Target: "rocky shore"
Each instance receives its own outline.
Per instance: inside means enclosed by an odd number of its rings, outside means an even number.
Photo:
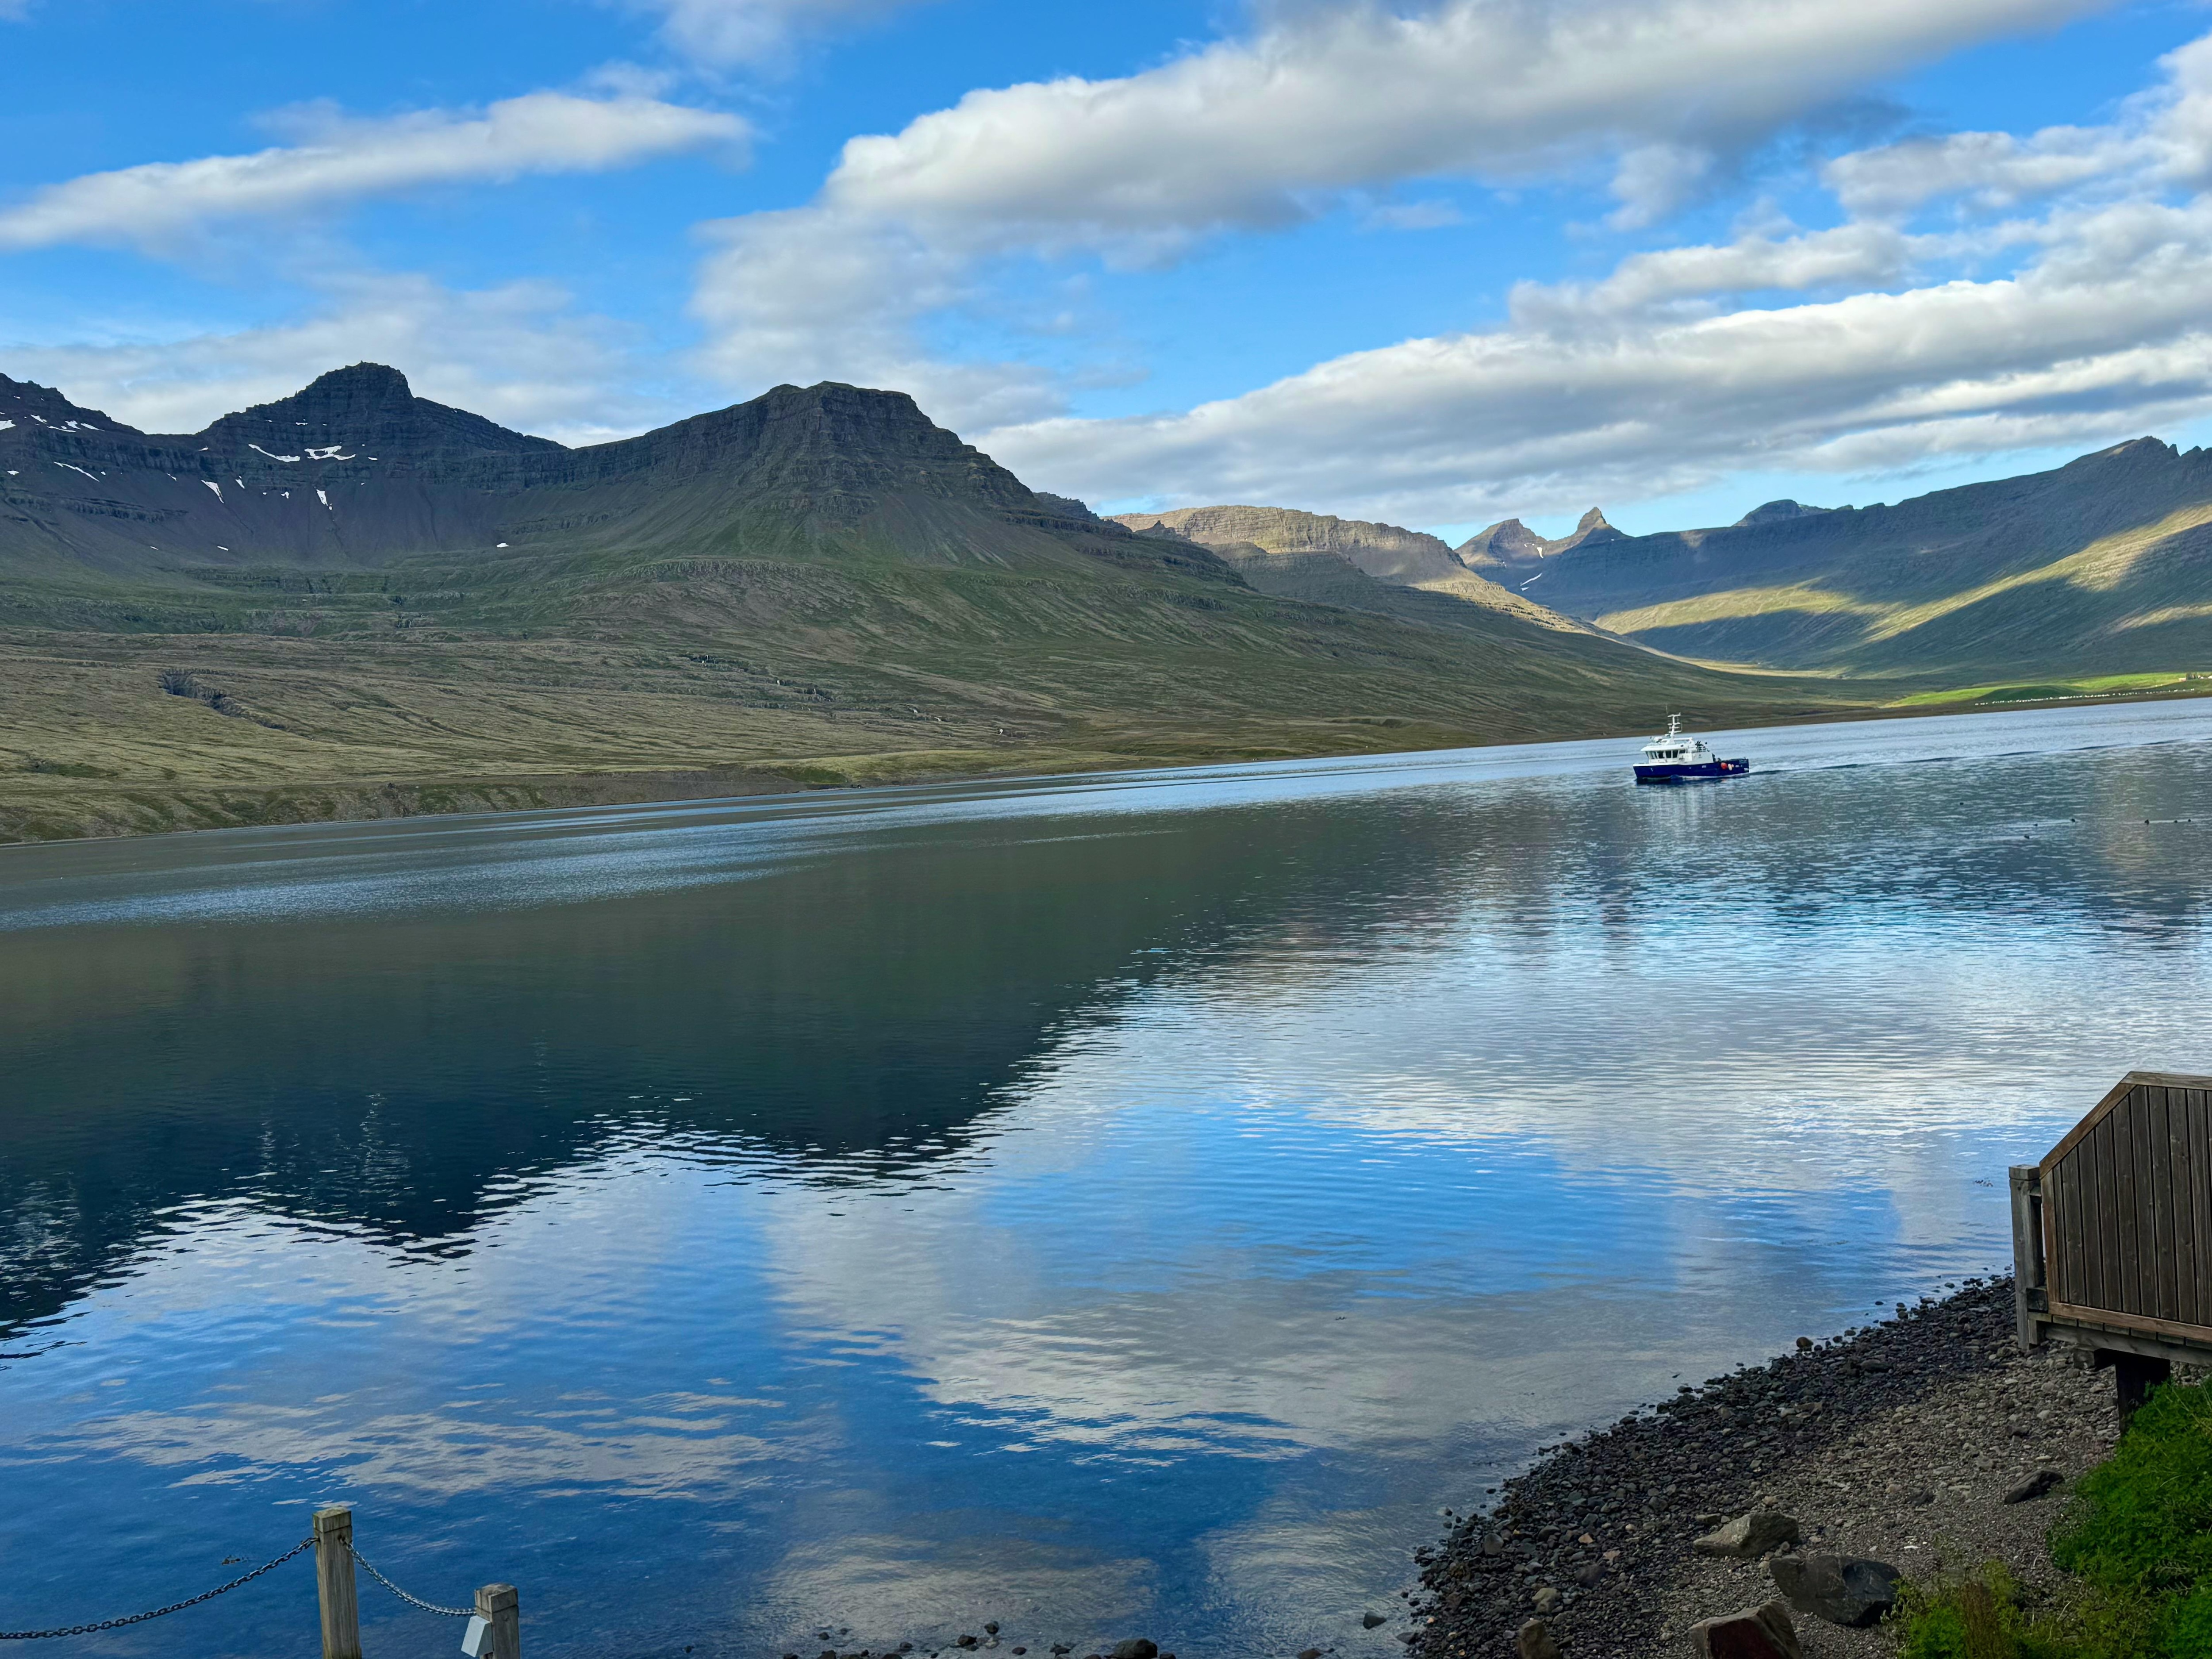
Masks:
[[[1711,1382],[1551,1451],[1416,1558],[1422,1571],[1407,1642],[1419,1659],[1490,1659],[1522,1650],[1522,1627],[1535,1616],[1569,1659],[1635,1659],[1695,1651],[1690,1627],[1702,1620],[1759,1607],[1775,1597],[1793,1562],[1702,1554],[1692,1546],[1733,1518],[1766,1510],[1794,1521],[1798,1559],[1813,1551],[1879,1559],[1914,1577],[2002,1557],[2028,1583],[2052,1577],[2043,1539],[2068,1483],[2109,1454],[2117,1431],[2112,1382],[2054,1353],[2021,1354],[2014,1340],[2010,1279],[1967,1280],[1952,1296],[1898,1307],[1895,1318],[1821,1342],[1799,1338],[1796,1352]],[[1846,1628],[1800,1613],[1794,1622],[1807,1659],[1893,1652],[1879,1630]]]

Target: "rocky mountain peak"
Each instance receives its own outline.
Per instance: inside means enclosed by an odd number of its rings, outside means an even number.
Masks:
[[[396,368],[364,361],[319,375],[297,397],[368,403],[404,404],[412,400],[414,395],[406,376]]]
[[[245,465],[256,465],[254,458],[337,459],[374,454],[386,467],[422,466],[459,456],[561,451],[563,447],[549,440],[514,432],[481,416],[415,396],[404,374],[389,366],[362,362],[322,374],[297,393],[223,416],[192,438],[211,453],[234,455]]]
[[[1539,535],[1516,518],[1502,520],[1483,530],[1453,550],[1459,562],[1470,568],[1509,565],[1547,558],[1590,543],[1624,538],[1623,534],[1607,521],[1601,509],[1594,507],[1585,513],[1572,532],[1560,538],[1547,538]]]
[[[1474,535],[1453,550],[1455,557],[1463,564],[1472,568],[1499,565],[1541,557],[1548,544],[1516,517],[1496,522]]]
[[[1753,509],[1738,520],[1733,528],[1787,521],[1827,513],[1833,509],[1805,505],[1786,497],[1766,502]]]
[[[100,410],[77,406],[57,389],[30,381],[19,381],[0,374],[0,431],[11,426],[20,434],[36,430],[94,431],[134,433],[135,429],[113,420]]]

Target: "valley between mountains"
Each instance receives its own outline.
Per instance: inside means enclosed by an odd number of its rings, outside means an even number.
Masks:
[[[250,823],[700,796],[954,775],[1306,756],[1645,732],[1677,710],[1698,727],[1838,716],[1960,685],[1961,674],[2135,666],[2184,672],[2205,659],[2212,597],[2200,560],[2212,514],[2212,464],[2147,442],[2042,476],[1860,513],[1797,510],[1723,531],[1628,538],[1598,522],[1557,544],[1506,525],[1456,550],[1419,532],[1274,508],[1222,507],[1102,520],[1080,503],[1035,491],[893,392],[793,386],[631,439],[574,450],[416,397],[396,370],[360,363],[189,435],[145,434],[40,386],[0,378],[0,836],[31,840]]]

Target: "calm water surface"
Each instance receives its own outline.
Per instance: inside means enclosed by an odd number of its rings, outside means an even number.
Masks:
[[[1149,1635],[1189,1655],[1401,1651],[1360,1613],[1395,1608],[1413,1547],[1549,1438],[2007,1258],[2003,1166],[2038,1153],[2128,1066],[2212,1071],[2207,1006],[2212,704],[2175,704],[1833,726],[1729,738],[1761,770],[1723,786],[1638,791],[1620,742],[643,808],[307,828],[0,851],[0,1629],[96,1620],[198,1590],[293,1542],[317,1504],[351,1502],[362,1553],[415,1592],[453,1603],[495,1578],[520,1585],[532,1655],[754,1655],[942,1642],[996,1618],[1012,1643]],[[313,1643],[312,1576],[297,1563],[206,1607],[56,1651],[254,1655]],[[362,1583],[372,1653],[447,1652],[457,1631]]]

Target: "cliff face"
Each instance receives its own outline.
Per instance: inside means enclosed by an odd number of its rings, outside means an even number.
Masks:
[[[1248,506],[1218,506],[1115,515],[1113,520],[1142,534],[1168,532],[1215,549],[1252,586],[1282,596],[1402,613],[1407,607],[1387,590],[1412,589],[1522,619],[1559,632],[1588,631],[1583,625],[1471,570],[1437,537],[1387,524],[1343,519],[1285,508]],[[1451,613],[1430,605],[1419,612],[1425,621]]]
[[[1117,514],[1115,520],[1135,530],[1155,522],[1202,544],[1249,544],[1272,553],[1331,553],[1346,559],[1372,577],[1407,584],[1453,574],[1457,566],[1447,544],[1436,537],[1385,524],[1349,520],[1285,508],[1248,506],[1218,506],[1178,509],[1156,514]]]

